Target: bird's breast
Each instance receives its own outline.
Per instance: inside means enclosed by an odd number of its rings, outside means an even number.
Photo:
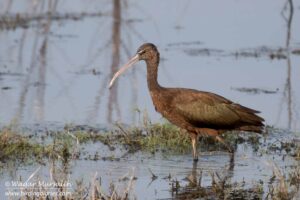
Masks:
[[[153,103],[156,111],[160,113],[161,113],[165,118],[168,113],[169,109],[168,106],[169,108],[167,101],[168,103],[168,99],[162,94],[158,92],[150,92]]]

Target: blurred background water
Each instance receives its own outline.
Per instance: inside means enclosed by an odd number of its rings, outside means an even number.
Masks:
[[[255,1],[220,0],[206,1],[189,0],[185,1],[164,0],[166,1],[106,0],[58,0],[40,1],[28,0],[24,1],[0,0],[0,35],[0,120],[2,124],[18,123],[22,124],[56,122],[65,123],[102,124],[106,126],[117,121],[128,124],[137,124],[146,113],[151,121],[160,121],[161,117],[154,109],[147,89],[145,64],[141,62],[120,79],[112,90],[108,90],[108,83],[113,73],[133,55],[142,43],[151,42],[157,45],[162,58],[159,71],[159,82],[165,87],[185,87],[214,92],[241,104],[261,111],[268,125],[299,131],[299,110],[300,86],[297,82],[300,76],[300,59],[299,52],[300,46],[299,1],[294,1],[292,13],[287,2],[279,0]]]

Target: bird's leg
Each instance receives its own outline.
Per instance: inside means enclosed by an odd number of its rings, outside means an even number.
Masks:
[[[197,134],[192,134],[191,136],[193,151],[193,158],[194,162],[197,162],[198,160],[198,155],[197,148],[198,138]]]
[[[190,183],[189,186],[193,187],[197,187],[198,186],[197,173],[197,162],[193,162],[193,165],[192,170],[190,174],[187,178]],[[199,183],[200,185],[201,183],[201,178],[200,176]]]
[[[231,146],[227,144],[221,136],[218,135],[214,138],[216,138],[216,140],[223,144],[228,150],[230,153],[234,153],[234,149],[233,151],[232,147],[229,147]]]

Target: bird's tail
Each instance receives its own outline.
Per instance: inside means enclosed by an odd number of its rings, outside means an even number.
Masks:
[[[247,131],[259,133],[262,133],[264,129],[264,119],[256,114],[261,112],[239,105],[237,105],[237,112],[241,119],[241,122],[243,123],[240,124],[238,129],[243,131]]]

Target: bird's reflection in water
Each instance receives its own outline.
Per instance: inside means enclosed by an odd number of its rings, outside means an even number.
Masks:
[[[191,173],[184,179],[188,181],[188,183],[186,186],[180,186],[179,182],[176,184],[172,184],[172,197],[175,199],[187,199],[210,198],[220,198],[224,197],[225,193],[225,187],[229,180],[233,176],[234,164],[235,166],[234,159],[234,153],[231,153],[228,165],[225,168],[221,173],[215,172],[211,172],[211,186],[202,186],[202,177],[203,173],[201,169],[198,168],[198,163],[194,161],[192,166]]]

